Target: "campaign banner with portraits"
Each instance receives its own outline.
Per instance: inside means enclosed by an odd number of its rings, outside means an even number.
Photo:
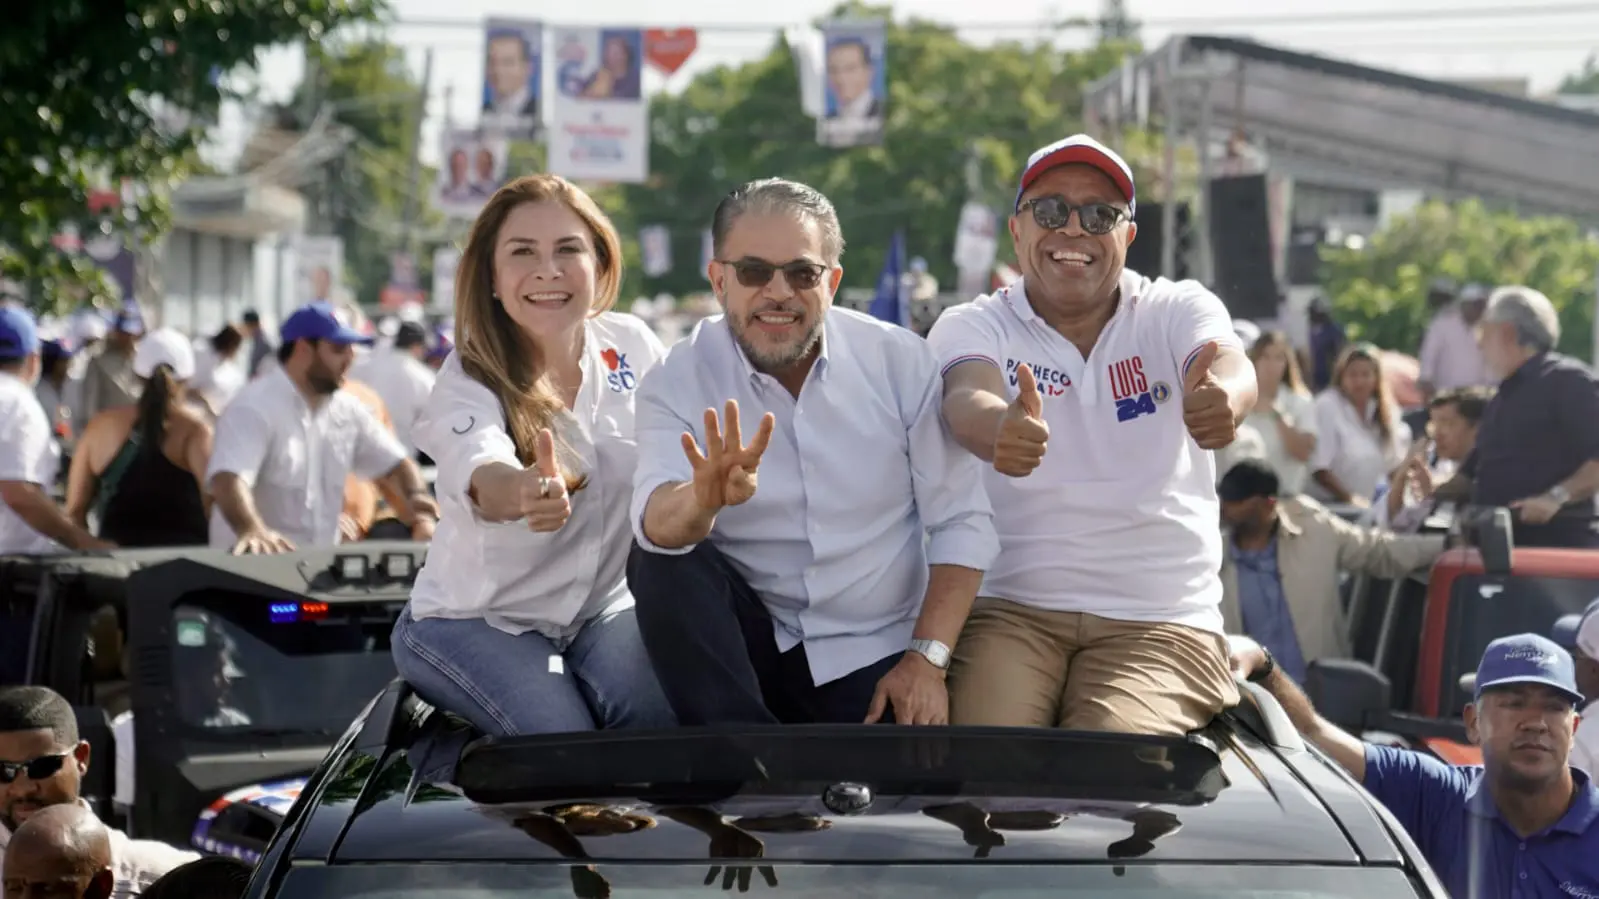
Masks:
[[[446,129],[442,135],[441,161],[433,198],[434,207],[452,218],[467,219],[475,218],[485,202],[506,180],[508,140],[503,137],[470,129]]]
[[[480,121],[485,130],[515,138],[531,138],[542,132],[543,24],[537,21],[490,18],[486,21],[484,75]]]
[[[823,114],[818,120],[818,142],[825,146],[844,147],[875,145],[882,142],[887,99],[886,48],[886,26],[882,21],[864,22],[828,22],[822,26],[825,52],[823,72]]]
[[[296,286],[292,306],[296,307],[311,302],[336,302],[340,301],[344,259],[343,239],[335,235],[302,235],[295,242]]]
[[[555,56],[555,88],[549,132],[548,163],[552,172],[571,179],[641,184],[648,176],[648,116],[642,88],[643,31],[635,28],[554,28],[552,50]]]

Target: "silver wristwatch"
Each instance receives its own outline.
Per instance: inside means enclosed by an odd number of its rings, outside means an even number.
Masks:
[[[1547,496],[1563,506],[1571,500],[1571,492],[1562,484],[1557,484],[1547,491]]]
[[[952,652],[949,646],[938,640],[924,639],[912,639],[909,644],[909,650],[918,653],[937,669],[947,670],[951,662]]]

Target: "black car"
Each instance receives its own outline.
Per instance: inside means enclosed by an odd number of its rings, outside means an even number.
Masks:
[[[855,725],[688,728],[673,731],[580,733],[501,740],[485,738],[429,707],[397,680],[372,701],[305,785],[262,854],[249,897],[380,899],[554,897],[680,897],[724,890],[777,891],[782,897],[923,897],[1442,897],[1444,891],[1391,817],[1325,756],[1303,744],[1275,702],[1248,684],[1245,705],[1183,738],[995,728],[929,728]]]

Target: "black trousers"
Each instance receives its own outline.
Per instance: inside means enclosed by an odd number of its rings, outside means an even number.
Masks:
[[[760,598],[717,549],[706,540],[684,555],[664,555],[633,546],[626,576],[635,601],[637,621],[654,670],[680,723],[687,726],[729,724],[858,723],[864,720],[878,681],[903,657],[901,650],[839,679],[820,686],[814,685],[804,644],[780,653],[774,634],[774,623]]]

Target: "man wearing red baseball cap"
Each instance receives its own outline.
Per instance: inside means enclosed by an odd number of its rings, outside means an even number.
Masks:
[[[928,336],[943,365],[945,421],[964,448],[993,465],[986,478],[1001,546],[955,650],[949,681],[953,724],[1033,726],[1171,734],[1198,728],[1237,698],[1222,634],[1222,547],[1213,450],[1228,446],[1256,398],[1254,371],[1222,302],[1201,284],[1148,278],[1124,268],[1127,248],[1136,235],[1134,172],[1116,153],[1084,134],[1038,149],[1024,168],[1009,226],[1023,279],[944,314]]]

